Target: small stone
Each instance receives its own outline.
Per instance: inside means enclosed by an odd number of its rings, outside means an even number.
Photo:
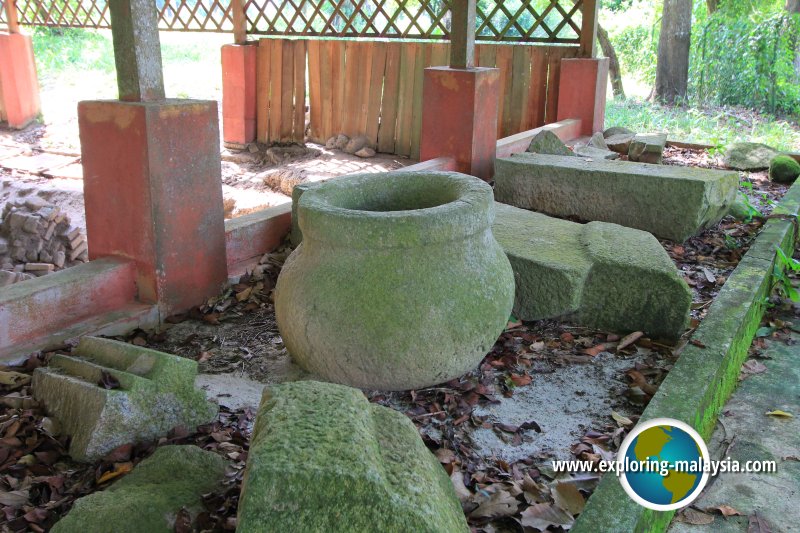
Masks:
[[[37,196],[33,196],[25,199],[25,205],[29,210],[33,211],[37,211],[47,206],[53,207],[47,201]]]
[[[57,268],[63,268],[66,259],[66,255],[64,250],[58,250],[55,254],[53,261]]]
[[[666,143],[667,135],[663,133],[656,133],[654,134],[636,134],[630,144],[628,153],[629,161],[653,164],[662,164],[663,153]]]
[[[30,233],[37,233],[38,231],[40,219],[39,217],[31,215],[26,215],[24,223],[22,227],[23,231]]]
[[[791,183],[795,181],[800,174],[800,163],[789,155],[780,155],[772,159],[770,166],[769,173],[771,181],[782,183]]]
[[[349,137],[343,134],[339,134],[336,138],[336,140],[334,146],[337,149],[344,151],[346,147],[350,140]]]
[[[252,143],[248,145],[248,151],[251,153],[257,153],[260,151],[259,147],[256,143]]]
[[[26,251],[25,256],[26,261],[30,262],[34,262],[38,261],[38,256],[39,250],[34,249],[30,249]]]
[[[54,265],[50,263],[28,263],[24,266],[26,271],[51,271],[54,269]]]
[[[81,229],[76,227],[68,232],[66,235],[69,240],[71,241],[77,237],[81,234]]]
[[[627,155],[632,141],[633,142],[634,134],[620,133],[604,138],[609,149],[618,153]]]
[[[592,136],[589,142],[588,141],[588,146],[604,150],[608,150],[608,146],[601,132],[595,132]]]
[[[605,139],[615,135],[623,134],[630,135],[635,135],[636,132],[624,127],[614,126],[615,127],[610,127],[605,130],[602,134]]]
[[[326,141],[325,146],[328,149],[334,149],[336,146],[337,136],[332,136]]]
[[[43,263],[51,263],[53,262],[53,258],[51,254],[46,250],[43,250],[39,252],[39,260]]]
[[[72,239],[70,239],[69,246],[73,250],[78,248],[81,244],[83,244],[86,240],[84,235],[79,233],[77,236]]]
[[[596,160],[614,160],[619,158],[619,153],[605,149],[597,148],[593,146],[582,146],[575,148],[575,154],[582,157],[587,157]]]
[[[84,251],[88,250],[88,245],[85,241],[76,248],[72,250],[69,256],[69,261],[75,261]]]
[[[57,225],[55,221],[51,221],[48,226],[46,230],[44,235],[44,239],[49,241],[52,237]]]
[[[45,206],[37,212],[37,215],[44,219],[48,221],[53,221],[58,214],[61,209],[56,206]]]
[[[369,147],[364,147],[357,151],[354,155],[355,155],[362,158],[370,158],[375,156],[376,154],[375,150]]]
[[[16,281],[16,273],[4,270],[0,270],[0,288],[11,284]]]
[[[358,136],[351,139],[347,144],[344,149],[344,151],[350,154],[355,154],[363,148],[367,147],[370,141],[364,136]]]
[[[0,238],[0,254],[4,254],[7,253],[9,248],[7,240],[1,237]]]
[[[723,159],[724,165],[735,170],[752,171],[757,171],[769,168],[771,162],[775,157],[779,155],[778,151],[764,144],[758,143],[743,142],[741,143],[735,143],[729,147]]]
[[[575,155],[552,131],[546,130],[542,130],[535,135],[531,140],[527,152],[532,152],[541,154],[571,156]]]
[[[21,212],[17,211],[13,211],[6,217],[5,224],[9,233],[22,229],[28,219],[27,215]]]

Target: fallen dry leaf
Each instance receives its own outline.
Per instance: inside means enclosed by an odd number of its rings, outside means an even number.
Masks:
[[[772,416],[778,418],[792,418],[795,416],[794,415],[788,412],[781,410],[775,410],[764,413],[768,416]]]
[[[569,529],[572,525],[575,519],[570,514],[559,508],[548,503],[535,504],[524,510],[521,514],[520,524],[524,527],[529,528],[534,528],[540,531],[544,531],[551,526],[559,526],[565,529]]]
[[[749,516],[747,533],[773,533],[767,522],[757,511]]]
[[[748,376],[763,373],[767,371],[767,367],[762,363],[760,361],[751,359],[745,362],[742,366],[741,372],[739,377],[739,381],[745,380]]]
[[[730,506],[724,504],[715,507],[707,508],[706,511],[711,512],[717,512],[726,518],[732,516],[742,516],[742,513]]]
[[[690,507],[687,507],[678,514],[676,518],[678,521],[694,525],[707,525],[713,523],[715,519],[713,515],[702,511],[696,510]]]
[[[103,474],[98,478],[97,483],[99,485],[109,481],[119,476],[130,472],[133,468],[133,462],[126,462],[117,464],[114,469]]]
[[[612,410],[611,417],[621,426],[629,426],[633,425],[633,421],[626,417]]]
[[[471,517],[478,518],[489,518],[503,516],[511,516],[517,512],[519,505],[519,501],[505,489],[497,489],[474,510],[470,514]]]
[[[617,346],[617,351],[622,350],[627,347],[633,344],[642,337],[644,333],[640,331],[636,331],[626,336],[621,340]]]
[[[556,505],[562,509],[573,515],[578,515],[583,511],[586,502],[584,497],[573,483],[557,483],[552,491],[553,498]]]

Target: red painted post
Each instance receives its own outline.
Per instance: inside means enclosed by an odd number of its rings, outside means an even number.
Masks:
[[[608,58],[575,58],[561,60],[561,69],[558,98],[557,122],[568,119],[581,119],[581,135],[590,135],[604,129],[604,121],[606,101],[606,93],[608,81]]]
[[[256,66],[257,44],[246,45],[232,44],[223,46],[221,51],[222,71],[222,102],[223,140],[230,143],[245,144],[255,141],[256,136]]]
[[[496,146],[496,137],[499,94],[499,70],[494,68],[455,69],[448,67],[431,67],[424,70],[423,99],[423,110],[420,155],[420,161],[441,157],[454,157],[458,171],[472,175],[488,181],[493,177]]]
[[[162,318],[198,305],[219,292],[227,278],[225,236],[217,112],[216,102],[185,100],[165,100],[156,102],[92,101],[80,102],[78,110],[84,178],[84,191],[90,259],[109,256],[128,258],[136,262],[136,277],[139,301],[158,304]]]
[[[9,27],[10,33],[0,33],[0,99],[0,109],[2,113],[0,120],[6,120],[11,128],[22,129],[35,119],[40,111],[39,86],[33,52],[31,36],[15,32],[19,28],[9,20]],[[13,1],[9,6],[7,13],[13,13]]]

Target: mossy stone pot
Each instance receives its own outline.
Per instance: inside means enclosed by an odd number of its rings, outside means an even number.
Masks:
[[[510,263],[490,231],[494,216],[492,188],[477,178],[453,172],[393,172],[355,175],[326,182],[305,192],[298,202],[298,217],[304,240],[286,261],[277,283],[275,299],[277,323],[289,353],[302,368],[329,381],[367,389],[402,390],[424,387],[451,380],[476,367],[505,327],[513,305],[514,281]]]

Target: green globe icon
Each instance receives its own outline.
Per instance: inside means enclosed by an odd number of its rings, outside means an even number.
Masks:
[[[671,419],[654,419],[638,426],[630,433],[621,446],[618,459],[623,465],[620,480],[627,493],[636,501],[646,507],[656,510],[672,510],[686,506],[698,496],[707,481],[708,475],[707,470],[709,458],[707,447],[702,439],[693,428],[682,422]]]

